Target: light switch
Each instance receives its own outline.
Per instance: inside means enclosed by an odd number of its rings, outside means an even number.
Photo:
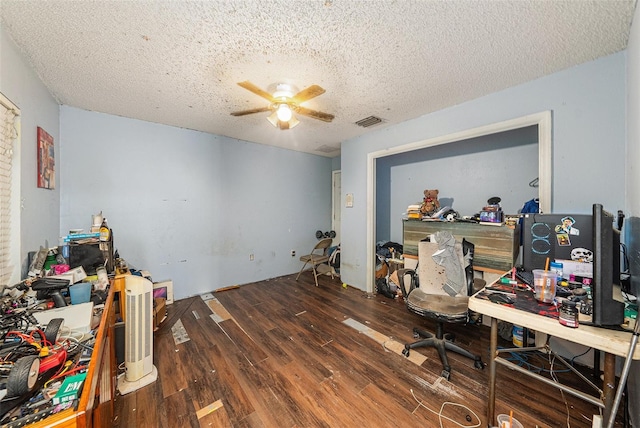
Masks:
[[[351,193],[347,193],[346,196],[345,201],[346,199],[346,204],[345,204],[347,208],[352,208],[353,206],[353,194]]]

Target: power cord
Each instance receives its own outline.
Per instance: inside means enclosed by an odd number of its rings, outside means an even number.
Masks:
[[[550,373],[551,370],[533,364],[528,361],[528,356],[529,356],[527,352],[510,352],[510,357],[505,358],[506,360],[525,368],[530,371],[537,373]],[[557,370],[556,373],[562,373],[569,372],[570,368],[565,370]],[[497,349],[504,349],[506,348],[500,347]]]
[[[557,372],[553,370],[554,365],[555,361],[555,354],[548,354],[549,361],[550,367],[549,372],[552,378],[555,383],[560,383],[558,379],[556,374]],[[567,428],[570,428],[570,413],[568,403],[566,398],[562,389],[560,389],[560,393],[565,405],[566,413],[567,417],[566,422],[567,420]]]
[[[435,414],[439,417],[440,428],[443,428],[443,419],[447,420],[460,427],[465,428],[476,428],[481,426],[481,421],[477,414],[467,407],[463,405],[457,403],[449,402],[443,402],[440,408],[440,412],[437,412],[424,405],[422,401],[417,398],[412,388],[410,391],[413,397],[418,404],[420,406]],[[478,422],[474,425],[465,425],[458,422],[442,414],[446,406],[455,406],[460,407],[466,410],[475,417]]]

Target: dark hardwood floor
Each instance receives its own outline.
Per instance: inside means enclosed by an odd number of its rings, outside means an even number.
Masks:
[[[434,324],[408,312],[403,302],[380,296],[368,296],[360,290],[342,287],[340,280],[322,276],[315,288],[312,274],[306,272],[297,283],[292,275],[242,286],[237,289],[211,294],[215,301],[196,297],[177,301],[168,307],[168,316],[154,336],[154,359],[159,375],[155,383],[124,396],[116,395],[114,426],[123,428],[150,427],[383,427],[391,426],[422,427],[487,427],[488,370],[474,369],[472,361],[449,353],[452,372],[449,382],[441,377],[442,366],[434,349],[414,350],[427,358],[419,365],[397,353],[398,344],[413,341],[412,328],[421,325],[433,331]],[[512,413],[525,427],[591,427],[591,418],[599,409],[543,383],[498,366],[496,413]],[[487,360],[489,345],[489,327],[468,325],[449,328],[458,335],[456,341]],[[176,346],[172,329],[180,320],[190,339]],[[549,369],[549,362],[533,354],[527,363]],[[584,390],[574,377],[558,372],[557,376]],[[501,345],[512,348],[511,342],[504,341]]]

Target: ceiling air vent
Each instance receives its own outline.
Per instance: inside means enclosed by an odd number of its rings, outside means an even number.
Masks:
[[[376,125],[383,122],[383,119],[380,118],[375,116],[370,116],[368,117],[360,120],[354,123],[357,125],[365,128]]]
[[[326,145],[322,145],[315,150],[318,152],[329,153],[334,152],[341,149],[339,148],[341,147],[334,147]]]

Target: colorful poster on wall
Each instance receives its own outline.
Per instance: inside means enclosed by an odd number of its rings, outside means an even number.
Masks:
[[[40,188],[51,189],[55,189],[55,165],[54,142],[53,137],[49,135],[46,131],[39,127],[38,126],[37,131],[38,163],[38,169],[37,186]]]

